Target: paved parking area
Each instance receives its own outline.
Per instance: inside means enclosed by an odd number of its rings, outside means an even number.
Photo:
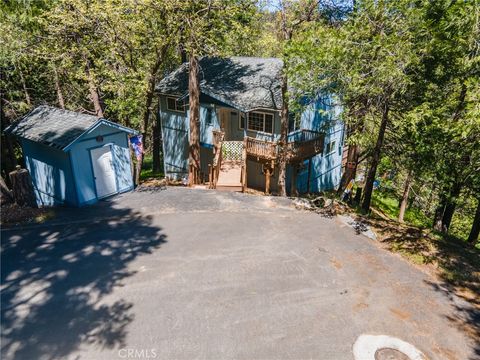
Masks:
[[[240,194],[170,187],[164,191],[128,193],[88,208],[66,211],[51,225],[2,231],[2,359],[246,359],[353,359],[352,345],[361,334],[394,336],[412,344],[431,359],[476,359],[478,348],[462,331],[463,313],[469,305],[445,292],[434,280],[399,257],[379,248],[375,242],[354,232],[337,220],[295,210],[289,200]]]

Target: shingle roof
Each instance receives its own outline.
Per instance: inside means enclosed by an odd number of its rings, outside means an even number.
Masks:
[[[259,108],[280,109],[282,105],[281,86],[281,74],[283,63],[281,59],[272,58],[235,57],[227,58],[204,57],[199,60],[200,91],[201,92],[242,111],[248,111]],[[188,63],[184,63],[176,70],[159,82],[156,87],[157,92],[182,96],[188,95]]]
[[[99,119],[95,116],[60,109],[48,106],[39,106],[17,122],[8,127],[5,132],[53,147],[60,149],[64,148],[76,139],[97,122]]]

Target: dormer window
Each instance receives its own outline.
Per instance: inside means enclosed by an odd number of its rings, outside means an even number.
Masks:
[[[180,101],[175,98],[171,97],[167,97],[167,110],[172,111],[178,112],[182,112],[182,114],[185,110],[185,103],[182,101]]]

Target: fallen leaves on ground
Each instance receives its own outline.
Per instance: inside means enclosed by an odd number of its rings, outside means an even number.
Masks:
[[[1,212],[1,219],[0,223],[3,225],[14,225],[30,223],[40,223],[54,216],[53,209],[49,208],[34,208],[22,206],[15,204],[8,204],[2,205]]]

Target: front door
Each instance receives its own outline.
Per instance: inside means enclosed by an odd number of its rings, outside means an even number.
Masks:
[[[226,108],[219,108],[219,113],[218,113],[220,121],[220,125],[221,129],[225,134],[224,138],[227,139],[231,138],[230,137],[230,119],[229,117],[230,113],[230,109]]]
[[[113,158],[110,146],[105,146],[90,150],[91,157],[93,168],[93,173],[96,187],[97,197],[100,198],[117,193],[116,175],[114,169]]]

